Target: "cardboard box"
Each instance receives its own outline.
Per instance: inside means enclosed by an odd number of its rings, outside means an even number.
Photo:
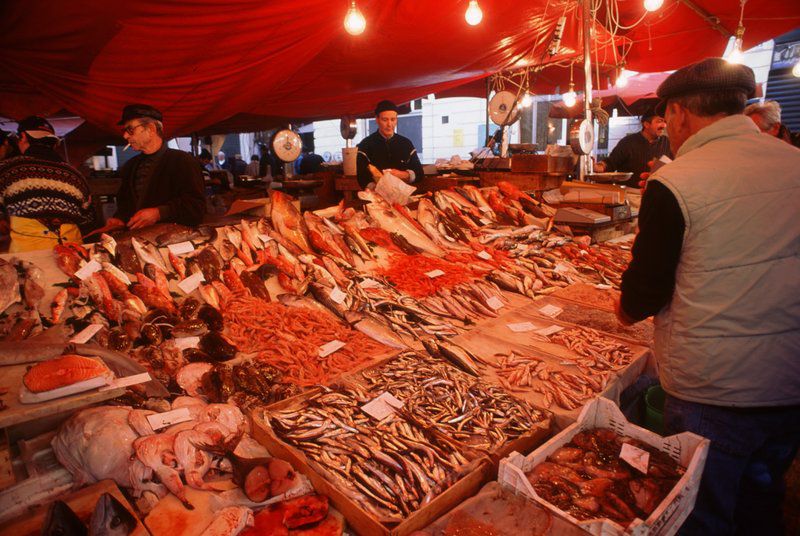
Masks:
[[[545,506],[555,514],[573,523],[594,536],[629,535],[635,536],[656,535],[674,535],[692,510],[696,499],[710,441],[695,434],[687,432],[667,437],[663,437],[629,423],[616,405],[604,398],[598,398],[586,405],[576,422],[526,457],[516,453],[501,461],[498,480],[503,485]],[[580,521],[538,496],[525,475],[561,447],[569,442],[578,432],[596,427],[610,428],[618,434],[631,437],[654,447],[668,455],[686,469],[685,473],[648,518],[634,520],[627,529],[608,519],[600,519]]]

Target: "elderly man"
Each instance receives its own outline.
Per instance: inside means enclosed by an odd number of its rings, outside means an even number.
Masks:
[[[627,135],[618,142],[607,159],[595,165],[595,171],[602,172],[633,172],[631,178],[622,184],[633,187],[638,187],[642,173],[649,171],[648,163],[663,156],[672,157],[668,140],[664,133],[666,129],[666,124],[663,117],[653,110],[640,116],[641,131]]]
[[[753,71],[714,57],[675,71],[656,91],[666,112],[667,130],[676,159],[651,174],[643,199],[632,261],[623,276],[619,317],[623,324],[655,315],[656,329],[654,350],[666,398],[664,421],[667,434],[690,430],[712,440],[695,508],[681,531],[685,534],[781,534],[782,477],[800,446],[800,251],[800,227],[797,223],[797,208],[800,204],[800,150],[764,134],[743,113],[747,99],[755,90]]]
[[[762,103],[759,102],[748,105],[745,109],[744,113],[751,118],[756,125],[762,132],[775,137],[793,145],[798,146],[798,136],[792,133],[785,125],[781,123],[781,108],[779,103],[774,100],[769,100]]]
[[[0,202],[9,216],[11,243],[8,250],[13,253],[32,250],[51,249],[60,242],[81,242],[81,234],[78,226],[91,220],[90,204],[91,200],[88,184],[78,170],[63,161],[55,150],[59,140],[52,125],[42,117],[32,116],[18,122],[18,148],[22,155],[9,158],[0,162]]]
[[[161,222],[174,222],[186,225],[196,225],[201,222],[205,211],[205,199],[202,173],[200,167],[191,155],[183,151],[168,148],[163,136],[162,113],[151,106],[139,104],[125,106],[120,122],[124,138],[132,149],[142,152],[127,162],[120,170],[122,182],[117,198],[117,213],[107,221],[107,227],[121,227],[126,225],[130,229],[137,229]]]
[[[412,183],[423,178],[424,174],[421,163],[411,140],[401,135],[394,133],[397,125],[398,107],[392,102],[384,99],[376,107],[375,112],[378,131],[366,137],[358,144],[357,163],[357,178],[361,188],[366,188],[369,184],[378,180],[387,171],[405,182]]]

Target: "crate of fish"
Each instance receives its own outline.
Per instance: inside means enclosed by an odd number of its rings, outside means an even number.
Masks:
[[[709,440],[688,432],[666,437],[662,437],[628,422],[614,403],[598,397],[585,407],[576,423],[566,429],[526,457],[516,453],[501,461],[498,479],[500,483],[539,503],[590,533],[599,536],[628,534],[636,536],[674,534],[693,509],[709,446]]]
[[[405,352],[399,356],[351,376],[349,380],[364,388],[370,397],[390,395],[402,405],[397,411],[406,418],[422,428],[455,440],[470,449],[485,452],[495,463],[512,451],[528,452],[550,437],[552,414],[512,395],[504,388],[486,382],[456,368],[446,361],[413,352]]]
[[[491,476],[492,466],[489,460],[476,451],[465,451],[462,445],[424,429],[385,408],[365,407],[373,398],[356,387],[338,386],[280,403],[253,414],[254,436],[277,456],[287,460],[310,479],[319,492],[328,496],[358,534],[395,534],[401,536],[417,530],[475,493]]]

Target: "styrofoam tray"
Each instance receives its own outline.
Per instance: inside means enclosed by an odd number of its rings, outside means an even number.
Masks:
[[[588,403],[584,408],[575,424],[571,425],[526,457],[515,452],[500,462],[498,480],[503,485],[540,503],[558,515],[581,527],[585,531],[597,536],[623,535],[642,536],[658,535],[669,536],[675,534],[694,506],[710,443],[709,439],[687,432],[667,437],[663,437],[628,422],[617,406],[611,401],[599,397]],[[525,474],[531,470],[572,439],[578,432],[597,427],[610,428],[618,434],[631,437],[654,447],[670,456],[687,470],[675,486],[646,520],[636,519],[625,529],[617,523],[608,519],[578,520],[538,496]]]

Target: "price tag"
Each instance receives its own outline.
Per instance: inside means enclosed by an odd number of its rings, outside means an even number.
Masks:
[[[570,271],[570,269],[568,265],[564,263],[560,262],[555,265],[554,270],[555,273],[566,273]]]
[[[187,241],[168,245],[168,249],[176,256],[193,252],[195,249],[193,243],[189,241]]]
[[[506,325],[511,331],[519,333],[532,331],[537,328],[530,322],[524,322],[520,323],[510,323]]]
[[[147,382],[151,380],[149,373],[145,372],[138,374],[116,379],[105,386],[100,388],[99,391],[106,391],[119,388],[122,388]]]
[[[322,345],[319,348],[319,357],[323,358],[335,352],[344,347],[347,343],[337,340],[335,340]]]
[[[80,332],[74,336],[70,340],[71,343],[80,344],[85,344],[93,337],[102,329],[104,328],[104,325],[102,324],[93,323],[85,328]]]
[[[383,286],[379,282],[372,279],[367,278],[359,282],[359,286],[363,289],[373,289],[380,288]]]
[[[647,475],[649,464],[649,458],[650,454],[646,451],[628,443],[623,443],[619,457],[621,459],[642,473]]]
[[[199,271],[186,278],[178,283],[179,288],[187,295],[194,291],[200,284],[200,283],[205,281],[202,271]]]
[[[611,285],[605,284],[597,284],[596,283],[595,288],[602,290],[611,290],[613,287]]]
[[[503,302],[496,296],[492,296],[492,297],[488,299],[486,303],[494,310],[498,310],[504,306]]]
[[[579,249],[579,254],[582,255],[586,255],[589,253],[585,250],[581,249],[580,251]]]
[[[148,415],[147,419],[153,429],[156,430],[163,428],[182,422],[188,421],[192,419],[191,415],[187,407],[184,407],[161,413],[157,413],[152,415]]]
[[[477,253],[478,257],[483,259],[486,260],[491,260],[494,258],[487,251],[483,250]]]
[[[438,277],[445,275],[445,272],[441,270],[437,269],[437,270],[430,271],[425,273],[425,275],[432,279]]]
[[[74,273],[79,279],[84,280],[88,278],[93,274],[98,271],[102,269],[102,267],[100,263],[93,259],[92,259],[81,268]]]
[[[333,288],[329,294],[329,296],[334,302],[338,304],[342,304],[345,300],[347,296],[346,293],[341,290],[338,286]]]
[[[199,344],[200,338],[199,336],[190,336],[188,337],[182,337],[174,339],[174,343],[177,348],[182,351],[188,348],[197,348]]]
[[[552,334],[556,333],[564,329],[564,327],[556,325],[552,325],[545,328],[539,329],[535,332],[543,336],[548,336]]]
[[[265,243],[269,242],[269,241],[273,240],[271,237],[265,234],[259,234],[258,236],[261,241]]]
[[[542,314],[549,317],[554,318],[561,314],[564,310],[562,308],[552,304],[548,304],[538,309]]]
[[[481,218],[479,221],[484,225],[488,225],[492,224],[492,221],[486,218]]]
[[[394,414],[396,409],[403,407],[403,402],[400,401],[390,393],[384,391],[382,394],[361,407],[362,411],[363,411],[372,417],[378,420],[383,420],[388,416]]]

